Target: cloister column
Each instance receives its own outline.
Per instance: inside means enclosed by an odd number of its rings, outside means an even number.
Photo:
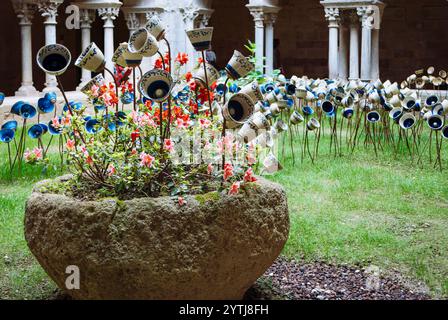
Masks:
[[[39,10],[44,18],[45,34],[45,45],[56,44],[57,42],[56,34],[57,18],[58,14],[57,11],[59,6],[64,0],[39,0],[38,5]],[[46,80],[45,87],[43,92],[59,91],[57,83],[55,76],[53,76],[46,74]]]
[[[32,42],[32,36],[31,32],[32,28],[32,21],[36,7],[34,5],[27,3],[13,1],[14,10],[18,17],[21,31],[21,45],[22,57],[21,55],[22,73],[21,86],[15,94],[17,96],[30,96],[38,93],[33,84]]]
[[[379,38],[380,30],[378,29],[372,29],[372,50],[371,55],[372,53],[371,62],[371,77],[372,81],[376,81],[380,78],[379,57]]]
[[[351,12],[350,17],[350,71],[349,80],[355,80],[359,79],[359,18],[356,13]]]
[[[264,41],[265,37],[264,30],[264,13],[262,7],[252,6],[248,6],[250,12],[253,17],[255,25],[255,33],[256,55],[256,69],[264,73],[263,63],[264,51]]]
[[[269,76],[273,73],[274,67],[274,25],[276,21],[277,17],[277,12],[280,10],[278,9],[277,8],[276,12],[272,12],[268,14],[265,15],[266,33],[266,72]]]
[[[114,37],[114,20],[118,17],[121,4],[114,4],[114,6],[108,7],[99,8],[98,13],[101,18],[104,22],[103,29],[104,27],[104,53],[106,61],[106,67],[112,72],[114,72],[114,66],[112,61],[111,61],[115,50]],[[113,81],[112,76],[106,71],[105,76],[106,80]]]
[[[339,68],[338,75],[339,73],[339,78],[343,80],[347,80],[348,78],[348,30],[347,23],[346,19],[342,19],[341,22],[339,32],[339,49],[338,53],[339,61]]]
[[[372,20],[373,10],[369,7],[357,7],[357,12],[360,18],[362,25],[362,35],[361,58],[361,80],[367,82],[372,80],[371,76],[372,48]]]
[[[80,9],[80,17],[81,39],[81,44],[82,50],[88,47],[91,42],[91,26],[95,19],[95,11],[87,9]],[[91,80],[91,72],[83,68],[81,71],[82,73],[80,85],[79,84],[78,89],[82,88],[84,84]]]
[[[329,23],[329,59],[328,57],[329,63],[329,79],[337,79],[339,72],[338,62],[339,63],[338,45],[339,27],[340,16],[339,15],[339,8],[334,8],[328,7],[330,8],[325,8],[325,17]]]

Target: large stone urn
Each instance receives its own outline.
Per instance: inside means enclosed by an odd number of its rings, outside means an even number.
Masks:
[[[99,201],[83,201],[47,191],[58,181],[43,181],[36,186],[26,205],[25,234],[29,247],[41,265],[61,289],[76,299],[241,299],[249,287],[260,277],[279,255],[287,240],[289,229],[289,220],[286,194],[281,186],[260,178],[257,183],[235,196],[230,196],[213,193],[197,196],[187,196],[185,206],[180,206],[177,199],[171,197],[134,199],[129,201],[106,199]],[[76,290],[67,290],[66,283],[68,266],[77,266],[80,272],[80,288]]]

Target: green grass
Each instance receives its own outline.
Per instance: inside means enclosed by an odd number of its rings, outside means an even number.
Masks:
[[[413,165],[407,154],[407,149],[402,148],[396,157],[389,147],[376,158],[372,147],[367,148],[361,147],[352,155],[343,148],[344,157],[338,158],[329,155],[329,141],[325,138],[321,145],[322,155],[318,159],[316,164],[312,165],[310,160],[300,161],[293,167],[291,153],[286,152],[283,161],[286,165],[284,170],[271,178],[287,188],[291,221],[290,237],[284,252],[287,256],[304,261],[318,260],[335,263],[359,264],[363,266],[375,265],[388,274],[398,272],[408,278],[421,282],[427,286],[434,297],[446,297],[448,293],[448,190],[446,183],[448,176],[448,168],[441,172],[434,169],[427,158],[423,169]],[[448,142],[443,147],[443,165],[448,166]],[[300,149],[295,156],[300,158]]]
[[[434,297],[448,297],[448,191],[448,168],[441,173],[428,164],[418,169],[408,158],[404,149],[396,158],[389,148],[376,159],[372,149],[361,147],[353,155],[345,154],[341,159],[329,155],[329,138],[323,138],[321,146],[321,155],[314,166],[309,160],[300,161],[300,150],[296,151],[296,166],[292,165],[291,154],[287,149],[283,163],[286,169],[269,178],[284,185],[288,194],[291,219],[291,232],[284,254],[304,262],[319,261],[367,266],[378,265],[384,272],[397,273],[426,285]],[[13,180],[9,175],[6,148],[2,143],[0,152],[0,299],[47,299],[53,297],[56,287],[41,268],[28,250],[23,234],[24,205],[34,183],[42,179],[55,176],[61,173],[52,168],[43,173],[42,167],[25,166],[22,179],[15,174]],[[448,142],[444,147],[444,164],[448,165]],[[58,156],[52,153],[52,163],[58,163]]]

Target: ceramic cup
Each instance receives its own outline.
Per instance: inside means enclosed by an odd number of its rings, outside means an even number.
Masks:
[[[128,50],[128,43],[125,42],[120,44],[114,53],[114,54],[112,58],[112,62],[124,68],[128,66],[126,62],[125,55],[124,57],[125,54]]]
[[[393,107],[397,107],[397,108],[401,107],[402,103],[402,102],[399,97],[398,95],[396,95],[392,96],[389,100],[389,104],[393,106]]]
[[[430,116],[427,121],[428,125],[432,130],[436,130],[437,131],[442,129],[444,125],[444,118],[441,116],[437,114],[434,114]]]
[[[149,19],[145,27],[152,36],[154,36],[159,42],[164,36],[165,32],[165,28],[162,23],[160,19],[155,15],[154,15],[149,18]]]
[[[93,78],[82,87],[80,91],[85,94],[88,95],[89,95],[91,89],[94,85],[99,87],[103,85],[105,82],[105,80],[102,74],[99,74]]]
[[[415,116],[411,113],[406,113],[400,118],[399,123],[400,127],[405,130],[411,129],[416,124],[416,120]]]
[[[264,99],[264,97],[260,89],[260,87],[257,81],[255,79],[252,83],[248,84],[241,89],[240,93],[243,93],[247,95],[251,98],[254,103],[265,100]]]
[[[228,74],[231,78],[235,80],[244,77],[254,69],[254,65],[241,53],[240,52],[235,50],[233,55],[232,57],[225,68]]]
[[[442,136],[444,139],[448,139],[448,126],[445,126],[442,130]]]
[[[267,157],[264,159],[263,164],[264,168],[263,170],[269,174],[272,174],[281,170],[282,170],[282,167],[280,163],[273,153],[269,153]]]
[[[367,121],[371,123],[376,123],[380,121],[381,120],[381,116],[379,112],[375,111],[370,111],[367,115]]]
[[[208,63],[205,63],[205,71],[203,66],[201,64],[201,66],[195,73],[193,77],[197,80],[201,86],[206,87],[206,73],[207,71],[208,83],[210,87],[213,83],[214,83],[220,78],[220,74],[218,70],[215,67]]]
[[[143,56],[139,53],[131,53],[126,47],[126,51],[123,54],[123,59],[124,57],[127,66],[130,67],[138,67],[141,63],[143,59]]]
[[[40,68],[47,74],[51,75],[56,76],[62,75],[67,69],[70,64],[71,60],[71,54],[69,50],[64,46],[57,44],[51,44],[43,47],[38,51],[37,56],[37,63]]]
[[[92,72],[100,73],[100,72],[104,71],[105,65],[106,65],[106,61],[103,53],[93,41],[81,54],[76,61],[75,64],[77,67],[82,68],[88,70]]]
[[[292,125],[296,125],[301,123],[304,122],[304,118],[298,111],[294,111],[291,115],[290,118],[290,122]]]
[[[244,124],[252,115],[254,111],[254,104],[251,98],[245,94],[237,93],[229,99],[229,100],[223,108],[223,116],[226,120],[226,128],[231,129],[236,128]]]
[[[128,49],[130,53],[138,53],[145,57],[151,57],[158,53],[159,48],[157,39],[153,35],[148,32],[146,28],[141,28],[132,33],[129,39],[128,45]]]
[[[141,93],[144,97],[153,101],[157,102],[161,102],[166,100],[169,96],[171,92],[173,85],[173,79],[169,72],[159,69],[153,69],[143,75],[140,81],[138,86]]]
[[[5,98],[5,94],[1,92],[0,93],[0,107],[3,103]]]
[[[307,130],[309,131],[313,131],[320,128],[320,124],[318,120],[314,118],[312,118],[308,121],[307,126]]]
[[[205,27],[207,28],[202,28],[190,30],[186,32],[189,39],[196,51],[203,51],[210,50],[213,34],[214,27]]]

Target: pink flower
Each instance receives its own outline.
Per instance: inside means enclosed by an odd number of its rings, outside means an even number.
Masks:
[[[59,129],[62,126],[60,122],[59,123],[59,119],[60,118],[56,117],[52,119],[52,125],[55,129]]]
[[[233,172],[234,168],[232,164],[228,163],[227,162],[224,166],[224,180],[229,180],[227,179],[231,177],[235,174]]]
[[[42,160],[43,158],[43,149],[39,148],[35,148],[33,151],[34,154],[36,158],[36,160]]]
[[[213,173],[213,169],[214,169],[212,164],[210,164],[212,163],[208,164],[207,171],[208,175],[211,175]]]
[[[67,150],[72,151],[75,149],[75,141],[70,139],[68,139],[66,145]]]
[[[90,91],[92,96],[94,97],[98,97],[99,92],[99,88],[100,89],[98,85],[95,84],[91,86]]]
[[[150,155],[145,153],[146,152],[142,152],[140,155],[140,159],[141,161],[140,165],[146,167],[151,168],[155,159],[154,157]]]
[[[174,150],[174,144],[172,140],[173,139],[165,139],[164,144],[164,149],[169,152],[173,152]]]
[[[182,206],[186,205],[186,202],[184,198],[180,196],[178,198],[178,202],[180,206]]]
[[[62,118],[61,121],[62,125],[66,126],[70,126],[71,124],[71,117],[72,116],[68,115],[67,116]]]
[[[108,175],[109,177],[115,174],[116,172],[116,170],[113,164],[110,164],[107,170]]]
[[[256,182],[257,180],[254,175],[253,172],[252,168],[249,168],[246,172],[244,176],[244,181],[247,182]]]
[[[237,182],[233,183],[229,191],[229,195],[234,195],[238,194],[240,187],[240,182]]]
[[[209,127],[210,127],[211,123],[211,121],[207,119],[200,119],[199,122],[201,129],[205,129]]]

